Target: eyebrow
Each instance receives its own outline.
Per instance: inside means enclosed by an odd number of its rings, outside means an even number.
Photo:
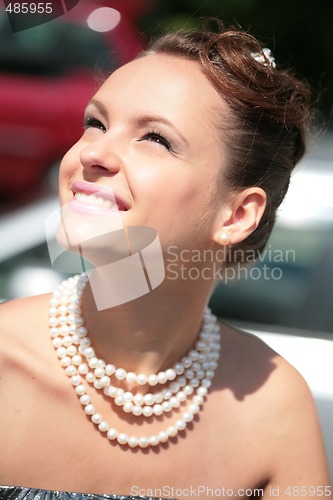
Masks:
[[[147,126],[148,124],[155,123],[162,123],[166,125],[170,128],[173,129],[183,142],[188,146],[188,141],[179,130],[171,121],[166,118],[162,116],[151,114],[143,115],[134,118],[134,122],[136,126],[141,127]],[[107,108],[99,100],[93,99],[88,103],[87,109],[91,105],[95,106],[102,116],[106,118],[108,114]]]

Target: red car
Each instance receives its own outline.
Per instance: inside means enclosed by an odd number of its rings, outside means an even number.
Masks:
[[[135,19],[149,6],[150,0],[127,0],[87,1],[81,0],[71,11],[59,18],[31,29],[12,33],[9,22],[4,12],[0,12],[0,101],[0,202],[22,201],[38,191],[51,167],[57,164],[63,155],[82,133],[83,113],[85,106],[97,88],[102,75],[109,73],[115,68],[132,59],[142,47],[142,41],[135,27]]]

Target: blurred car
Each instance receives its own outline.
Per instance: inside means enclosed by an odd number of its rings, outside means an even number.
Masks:
[[[135,19],[149,7],[151,0],[88,0],[81,0],[74,8],[61,17],[31,29],[13,33],[5,12],[0,9],[0,110],[0,201],[24,200],[32,192],[40,188],[50,168],[54,166],[81,134],[83,123],[83,111],[105,75],[133,58],[142,48],[142,41],[135,27]]]
[[[333,289],[333,201],[331,193],[333,182],[332,161],[307,158],[294,176],[286,199],[281,208],[276,227],[263,258],[248,270],[248,275],[218,286],[210,301],[213,311],[225,321],[257,335],[298,369],[307,381],[316,401],[324,435],[332,479],[333,473],[333,313],[332,305]],[[48,250],[45,240],[45,220],[58,206],[58,198],[54,196],[38,201],[26,208],[0,218],[0,284],[0,298],[6,299],[52,291],[66,275],[51,266]],[[278,270],[265,275],[263,271],[264,266]],[[67,267],[75,269],[75,256],[69,255],[69,259],[74,259]]]

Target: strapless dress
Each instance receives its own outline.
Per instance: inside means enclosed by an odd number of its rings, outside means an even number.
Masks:
[[[171,500],[163,498],[141,496],[121,495],[93,494],[74,492],[65,492],[61,491],[37,489],[31,488],[12,486],[0,486],[0,499],[3,500]]]

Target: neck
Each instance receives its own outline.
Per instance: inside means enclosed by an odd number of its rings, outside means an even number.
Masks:
[[[98,356],[118,367],[124,368],[128,371],[148,374],[169,368],[190,350],[194,344],[200,331],[202,317],[211,289],[211,284],[206,283],[180,282],[170,284],[167,279],[163,284],[149,293],[133,301],[108,309],[97,311],[92,290],[88,282],[83,295],[83,312],[91,341]]]

